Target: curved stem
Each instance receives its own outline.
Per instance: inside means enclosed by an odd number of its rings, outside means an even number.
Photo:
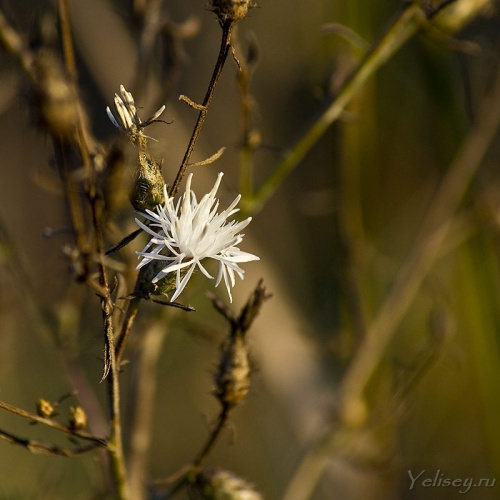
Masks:
[[[193,467],[199,467],[211,451],[225,426],[228,420],[230,412],[230,408],[226,405],[224,405],[218,417],[216,425],[210,434],[206,442],[196,457],[193,462]]]
[[[169,192],[169,196],[175,196],[188,166],[191,155],[203,125],[219,79],[230,49],[231,43],[231,37],[233,26],[233,22],[228,22],[222,25],[222,35],[218,58],[215,66],[213,72],[205,97],[201,106],[197,106],[199,113],[197,121],[195,125],[182,162],[173,184]]]
[[[122,356],[129,337],[131,331],[137,315],[141,298],[137,296],[131,299],[126,310],[125,317],[122,324],[120,335],[117,340],[115,352],[116,352],[116,361],[119,367],[121,360]]]

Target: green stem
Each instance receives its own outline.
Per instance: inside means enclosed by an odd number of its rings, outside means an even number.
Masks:
[[[320,114],[268,177],[263,182],[252,197],[244,202],[245,213],[257,213],[273,195],[285,179],[301,161],[322,136],[331,124],[339,118],[349,102],[364,85],[369,78],[417,31],[424,17],[418,0],[407,7],[391,26],[386,33],[367,55],[339,92]]]

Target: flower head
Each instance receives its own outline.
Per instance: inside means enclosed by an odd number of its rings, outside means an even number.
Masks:
[[[237,196],[227,209],[219,213],[217,211],[219,204],[216,195],[223,173],[219,173],[213,189],[198,202],[196,196],[191,189],[192,173],[188,177],[185,192],[175,205],[164,187],[166,204],[156,206],[156,212],[149,210],[141,214],[151,222],[147,225],[136,219],[137,224],[152,237],[142,252],[137,252],[142,259],[137,267],[138,269],[155,260],[164,261],[165,265],[152,281],[156,283],[172,272],[176,272],[176,289],[171,299],[173,302],[181,293],[197,267],[207,278],[214,279],[202,264],[203,259],[210,258],[218,261],[218,272],[216,280],[217,287],[223,278],[231,301],[231,288],[235,283],[235,274],[243,279],[244,270],[237,264],[260,259],[255,255],[241,251],[238,247],[244,235],[239,232],[250,223],[251,217],[239,222],[232,220],[228,222],[228,218],[239,210],[235,208],[241,197]]]
[[[165,109],[165,104],[144,122],[139,118],[132,94],[125,89],[123,85],[120,85],[120,94],[115,94],[114,102],[117,119],[113,114],[109,106],[106,108],[107,114],[113,125],[121,131],[126,133],[133,139],[139,136],[144,136],[142,129],[154,122],[156,122]]]

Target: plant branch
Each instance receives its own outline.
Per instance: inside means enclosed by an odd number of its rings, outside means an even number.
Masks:
[[[86,192],[90,207],[92,224],[94,231],[94,250],[96,254],[99,280],[99,284],[103,291],[99,296],[101,304],[104,334],[104,371],[102,379],[108,377],[108,405],[110,413],[110,435],[108,446],[117,497],[122,500],[129,498],[127,487],[121,425],[119,372],[116,360],[114,342],[113,312],[114,308],[105,261],[105,248],[103,238],[104,214],[104,204],[102,196],[97,186],[97,172],[92,153],[96,148],[82,106],[77,106],[77,113],[75,145],[79,151],[82,160],[86,182]],[[73,43],[71,41],[69,11],[65,0],[59,0],[59,16],[63,38],[64,59],[67,66],[66,69],[71,77],[71,86],[75,97],[77,96],[76,81],[76,69],[73,64],[75,59]]]
[[[50,418],[45,418],[4,402],[0,400],[0,409],[4,410],[30,420],[31,421],[44,425],[62,432],[82,439],[91,441],[100,446],[106,446],[106,441],[104,438],[100,438],[84,431],[80,430],[75,430],[70,427]]]
[[[41,441],[30,439],[22,438],[0,429],[0,438],[13,444],[21,446],[25,448],[30,452],[36,454],[53,455],[58,456],[71,457],[78,456],[93,450],[101,446],[100,444],[94,443],[83,447],[69,448],[61,447]]]
[[[234,24],[230,21],[222,24],[222,32],[221,43],[218,56],[206,94],[202,104],[199,108],[199,114],[191,136],[183,159],[176,177],[169,191],[169,196],[175,196],[178,191],[179,187],[189,163],[190,158],[202,128],[224,65],[231,46],[231,36]]]
[[[231,411],[231,407],[224,405],[221,410],[217,419],[217,423],[212,430],[207,440],[196,457],[193,462],[194,467],[199,467],[202,463],[208,456],[210,454],[228,421]]]
[[[121,325],[120,334],[117,341],[115,350],[116,354],[116,361],[119,366],[122,359],[123,353],[131,332],[132,327],[134,323],[139,309],[139,305],[141,300],[141,296],[135,296],[130,299],[128,306],[126,310],[124,318]]]
[[[245,213],[255,213],[259,212],[276,191],[286,178],[300,163],[306,155],[318,141],[334,121],[338,119],[354,96],[361,90],[371,76],[391,57],[396,53],[407,40],[416,33],[425,17],[420,6],[421,1],[416,1],[407,6],[383,36],[362,61],[352,75],[344,84],[335,97],[324,108],[305,132],[289,150],[286,155],[267,178],[262,183],[253,195],[242,202]]]

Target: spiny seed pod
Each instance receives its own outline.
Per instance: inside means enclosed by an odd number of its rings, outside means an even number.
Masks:
[[[214,377],[215,385],[215,395],[223,406],[227,407],[231,407],[235,406],[243,400],[248,394],[250,387],[250,374],[251,370],[248,349],[243,335],[231,335],[231,337],[222,344],[219,364]]]
[[[263,500],[262,495],[256,491],[252,485],[246,481],[227,471],[214,469],[206,469],[198,473],[191,487],[190,492],[193,499],[214,500]]]
[[[229,22],[234,23],[244,19],[247,15],[249,10],[253,5],[250,0],[211,0],[211,10],[218,16],[220,24],[225,24]]]
[[[37,414],[41,417],[46,418],[50,418],[53,416],[55,411],[54,407],[52,403],[42,398],[40,398],[37,403],[36,408]]]
[[[148,153],[141,151],[138,157],[139,165],[135,175],[135,183],[131,198],[131,202],[134,208],[139,211],[152,210],[156,208],[156,206],[165,202],[164,189],[165,182],[162,174],[161,167]]]
[[[87,424],[87,416],[84,410],[79,405],[74,407],[70,407],[70,417],[69,424],[70,428],[74,431],[78,431],[84,429]]]

